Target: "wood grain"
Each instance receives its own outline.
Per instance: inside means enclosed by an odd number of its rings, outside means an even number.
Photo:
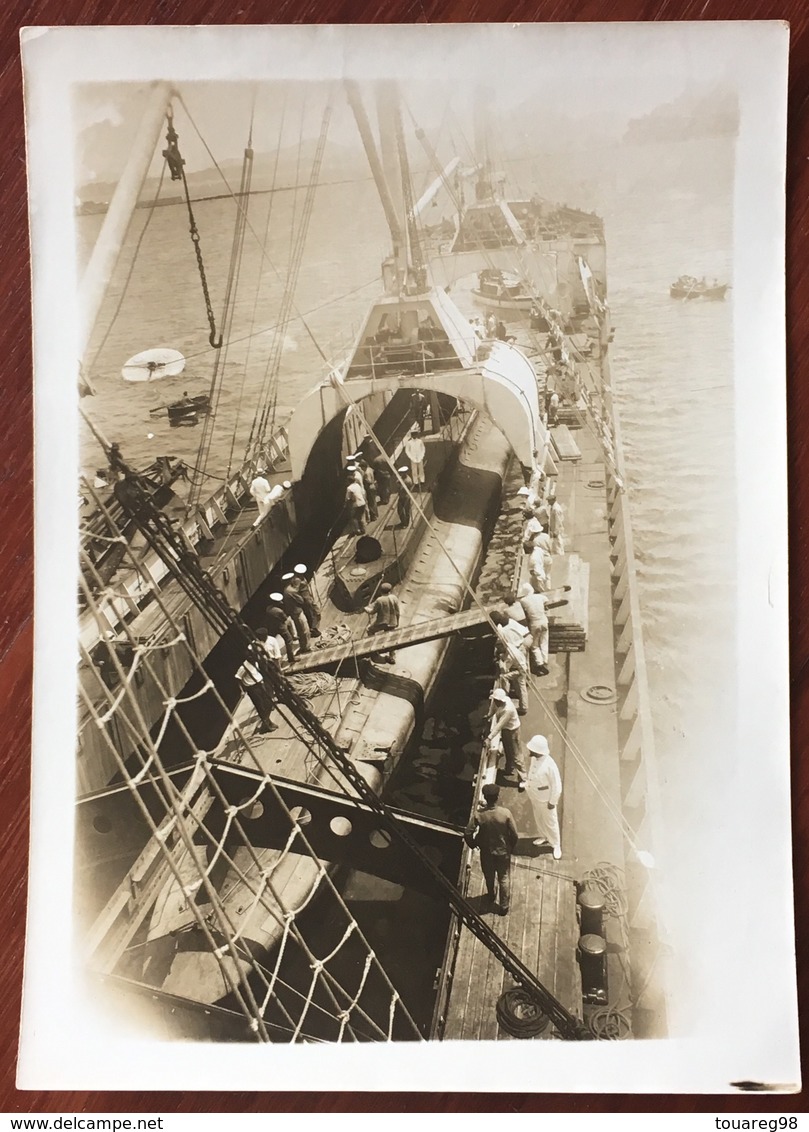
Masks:
[[[781,19],[792,22],[789,94],[788,218],[789,438],[794,804],[793,821],[800,999],[805,1011],[809,995],[809,765],[804,754],[809,737],[809,621],[806,617],[809,502],[809,375],[806,362],[809,330],[809,10],[801,0],[700,0],[664,0],[642,3],[631,0],[588,0],[579,4],[458,0],[443,4],[388,0],[347,3],[336,0],[280,0],[272,6],[247,0],[236,6],[219,0],[142,3],[131,0],[43,0],[39,3],[4,5],[0,17],[0,121],[4,141],[0,163],[0,214],[2,221],[0,357],[4,358],[0,444],[0,552],[4,592],[0,631],[0,701],[4,741],[0,747],[0,903],[5,919],[0,967],[0,1058],[2,1062],[1,1112],[191,1111],[358,1112],[509,1112],[565,1111],[802,1112],[806,1103],[799,1097],[676,1097],[501,1094],[269,1093],[19,1093],[14,1086],[25,928],[32,647],[32,423],[29,266],[22,99],[17,30],[23,25],[253,23],[276,22],[536,21]]]

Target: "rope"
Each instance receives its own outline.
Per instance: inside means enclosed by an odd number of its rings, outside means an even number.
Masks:
[[[314,890],[299,907],[291,912],[285,909],[282,901],[272,888],[270,881],[274,868],[268,869],[259,862],[249,841],[245,836],[236,815],[241,810],[250,806],[256,795],[239,806],[230,808],[229,817],[232,828],[236,830],[253,858],[253,866],[261,875],[263,887],[259,889],[258,896],[266,910],[282,924],[287,935],[291,930],[297,942],[309,956],[311,961],[316,961],[306,947],[305,942],[293,922],[295,917],[314,895]],[[270,776],[263,775],[262,785],[266,782],[289,819],[293,831],[288,841],[286,853],[294,838],[299,838],[312,859],[316,861],[316,856],[307,841],[302,827],[294,821],[273,784]],[[246,884],[253,894],[256,901],[257,895],[248,878],[236,865],[224,848],[222,839],[216,839],[202,822],[202,831],[212,846],[230,866],[241,882]],[[212,776],[206,752],[199,752],[200,765],[209,787],[226,808],[228,803],[222,794],[217,782]],[[326,872],[321,868],[317,881],[317,887],[325,881],[331,893],[335,897],[347,920],[353,920],[342,898]],[[195,670],[204,676],[204,670],[184,635],[178,632],[176,645],[184,647],[191,659]],[[327,994],[337,993],[344,994],[331,975],[324,970],[322,976]],[[155,591],[155,598],[168,623],[176,628],[170,611],[166,609],[163,598],[159,591]],[[259,767],[258,760],[251,750],[248,742],[237,725],[236,731],[255,766]],[[355,927],[352,932],[358,936],[369,955],[372,951],[359,929]],[[277,904],[276,908],[268,904],[264,895],[264,888],[268,888]],[[162,767],[159,752],[152,746],[150,753],[153,762]],[[392,993],[395,993],[385,972],[377,962],[377,968],[384,981],[390,988]],[[175,801],[175,807],[183,808],[188,802],[190,795],[186,794],[182,799]],[[181,717],[177,718],[185,738],[191,741]],[[231,941],[238,941],[241,929],[235,928],[231,932]],[[417,1027],[411,1018],[407,1015],[414,1036],[420,1037]],[[127,553],[135,570],[139,566],[129,548]],[[223,710],[228,710],[214,687],[213,692]],[[160,683],[158,674],[152,670],[151,675],[160,688]],[[243,962],[252,962],[252,957],[248,954],[242,957]],[[178,819],[182,820],[182,812],[171,821],[173,826]],[[119,677],[125,679],[126,675],[119,665]],[[89,702],[91,717],[94,713],[94,705]],[[378,1034],[384,1038],[384,1031],[377,1027]],[[169,811],[169,801],[164,796],[164,803]],[[107,736],[108,743],[116,755],[109,736]],[[275,864],[275,868],[284,856],[283,852]],[[111,692],[104,686],[105,694],[109,697]],[[174,706],[182,700],[175,699],[171,702]],[[123,720],[125,727],[129,722],[124,715]],[[86,662],[90,662],[85,650],[84,658]],[[371,1019],[367,1019],[369,1025],[375,1025]],[[137,737],[142,740],[143,729]],[[172,697],[166,697],[166,705]],[[279,909],[283,910],[283,915],[279,916]],[[366,1017],[365,1012],[360,1010],[359,1013]],[[98,617],[98,609],[93,611]],[[335,999],[335,1009],[339,1008]],[[127,784],[133,789],[131,781]],[[103,508],[103,502],[98,504]],[[204,691],[212,690],[206,687]],[[127,628],[126,633],[131,637]],[[189,696],[185,700],[195,697]]]
[[[548,1028],[550,1021],[549,1017],[541,1011],[535,1000],[520,987],[505,992],[500,996],[496,1004],[496,1017],[501,1027],[512,1036],[518,1038],[533,1038],[544,1032]]]
[[[93,357],[90,368],[94,370],[123,305],[134,271],[141,246],[156,209],[156,205],[161,193],[167,166],[165,160],[161,168],[158,185],[153,199],[147,211],[147,216],[136,243],[129,269],[117,304],[109,324]]]
[[[199,129],[182,97],[180,97],[180,101],[200,141],[226,187],[229,193],[236,202],[237,208],[243,211],[242,207],[235,195],[224,173]],[[246,226],[258,243],[263,259],[281,282],[285,281],[284,277],[269,256],[266,248],[259,239],[249,220],[245,219]],[[297,316],[324,362],[328,365],[328,360],[301,312],[294,310]]]

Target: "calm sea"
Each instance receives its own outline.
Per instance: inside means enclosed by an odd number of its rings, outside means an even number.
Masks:
[[[668,297],[669,283],[682,273],[731,279],[733,150],[730,140],[621,147],[602,154],[513,163],[524,189],[598,211],[606,219],[609,297],[616,333],[610,364],[623,430],[664,805],[675,820],[708,821],[711,802],[689,786],[702,761],[727,734],[732,716],[734,487],[732,301],[680,303]],[[362,181],[319,189],[294,297],[296,318],[280,331],[273,325],[283,304],[298,217],[304,204],[300,194],[257,195],[250,201],[249,223],[268,251],[263,257],[251,232],[247,232],[230,348],[222,356],[223,382],[206,474],[216,477],[238,465],[256,413],[276,378],[278,421],[349,346],[367,305],[378,289],[380,251],[386,247],[386,228],[372,184]],[[201,466],[200,429],[170,429],[166,420],[149,412],[184,393],[208,392],[213,365],[202,297],[184,211],[170,206],[153,212],[139,211],[97,327],[88,369],[98,393],[83,403],[110,439],[121,440],[126,457],[137,465],[167,452]],[[215,311],[221,310],[235,211],[231,200],[200,203],[196,210]],[[189,359],[184,375],[163,383],[130,386],[119,377],[122,364],[138,350],[159,345],[176,347]],[[98,229],[100,217],[80,218],[83,255]],[[112,320],[141,238],[119,315]],[[102,463],[87,443],[86,468]]]

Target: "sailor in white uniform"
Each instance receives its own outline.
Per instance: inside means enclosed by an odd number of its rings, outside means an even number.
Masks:
[[[551,758],[547,739],[541,735],[535,735],[526,744],[530,759],[525,787],[532,808],[539,836],[534,841],[534,846],[541,847],[551,844],[554,859],[561,859],[561,838],[558,814],[558,805],[562,790],[561,776],[555,761]]]

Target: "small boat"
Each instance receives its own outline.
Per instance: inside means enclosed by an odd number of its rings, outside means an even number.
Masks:
[[[715,280],[711,285],[703,278],[699,279],[685,275],[678,278],[670,287],[670,297],[685,300],[700,299],[723,300],[731,285],[725,284],[720,284]]]
[[[210,396],[205,394],[190,397],[186,393],[180,400],[150,410],[150,415],[155,416],[167,412],[170,427],[183,427],[194,426],[199,423],[199,417],[210,413]]]
[[[517,275],[495,268],[487,268],[478,274],[478,287],[471,292],[475,297],[493,307],[510,310],[529,311],[533,302],[532,296],[526,292],[524,283]]]

